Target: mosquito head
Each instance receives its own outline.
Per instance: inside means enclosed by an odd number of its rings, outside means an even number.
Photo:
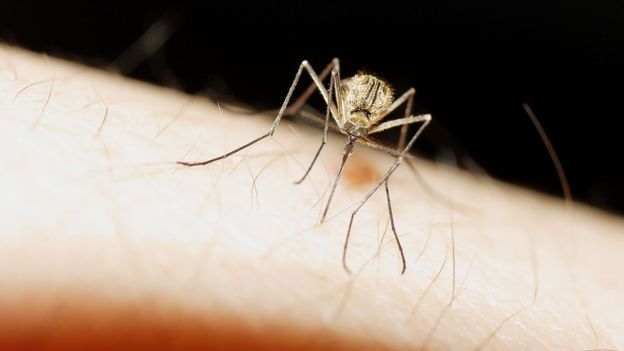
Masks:
[[[371,115],[369,111],[363,110],[353,110],[349,115],[344,126],[345,131],[350,135],[357,137],[362,137],[366,136],[371,125],[371,121],[370,119]]]

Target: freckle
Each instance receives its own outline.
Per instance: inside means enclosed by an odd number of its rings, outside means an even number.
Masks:
[[[348,185],[354,188],[359,188],[371,185],[378,181],[382,176],[376,167],[364,158],[355,154],[354,154],[349,164],[344,171],[344,175],[347,180]]]

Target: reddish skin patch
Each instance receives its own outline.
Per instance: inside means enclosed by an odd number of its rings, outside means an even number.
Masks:
[[[346,180],[348,185],[357,188],[368,186],[376,183],[382,176],[374,165],[370,164],[366,159],[361,157],[354,153],[353,157],[346,166],[343,174]]]
[[[208,314],[189,311],[183,312],[155,299],[146,300],[140,305],[115,303],[88,296],[57,303],[55,308],[50,308],[50,303],[45,304],[48,308],[41,308],[43,301],[23,302],[19,305],[0,306],[0,350],[24,351],[87,350],[91,351],[118,350],[149,351],[168,350],[260,350],[371,350],[386,349],[387,345],[366,338],[358,339],[340,334],[328,327],[304,327],[277,320],[256,321],[253,325],[233,316],[227,316],[222,313]]]

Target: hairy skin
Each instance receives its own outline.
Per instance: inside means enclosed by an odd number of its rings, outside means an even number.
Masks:
[[[453,201],[430,195],[404,164],[389,182],[395,221],[407,257],[407,272],[401,276],[399,255],[390,231],[384,189],[380,190],[357,216],[347,259],[355,274],[349,275],[341,267],[342,246],[351,209],[393,161],[387,155],[357,145],[325,224],[318,225],[324,195],[339,162],[344,139],[332,135],[319,163],[302,185],[291,184],[302,175],[322,135],[318,129],[283,123],[273,137],[237,155],[206,167],[188,168],[174,164],[179,160],[195,161],[217,155],[264,133],[270,126],[272,115],[237,115],[201,99],[7,47],[0,47],[0,323],[0,350],[208,349],[465,350],[579,350],[624,348],[624,220],[577,204],[567,207],[563,201],[418,159],[417,168],[430,185]]]

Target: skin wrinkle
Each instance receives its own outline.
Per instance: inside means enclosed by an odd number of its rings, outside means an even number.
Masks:
[[[349,210],[364,194],[357,178],[339,185],[328,222],[318,226],[319,207],[313,207],[335,172],[343,141],[330,134],[320,164],[300,186],[291,183],[304,170],[295,160],[308,160],[321,130],[297,125],[296,132],[284,133],[281,124],[272,142],[255,145],[243,156],[192,171],[175,165],[180,156],[201,149],[201,157],[218,153],[224,140],[236,145],[270,126],[270,119],[243,117],[202,100],[50,59],[2,47],[15,68],[16,79],[1,78],[4,105],[0,110],[0,215],[0,324],[0,349],[115,349],[124,344],[134,349],[204,349],[211,344],[216,349],[376,349],[415,350],[425,343],[428,350],[470,350],[496,331],[496,337],[484,349],[612,349],[623,348],[624,328],[617,321],[622,312],[624,286],[608,278],[622,276],[621,257],[623,220],[575,204],[574,229],[579,255],[574,257],[574,278],[571,282],[558,248],[570,228],[563,202],[419,159],[418,173],[434,191],[453,199],[453,204],[470,205],[471,211],[454,211],[450,219],[447,200],[434,201],[406,166],[392,176],[394,217],[405,251],[408,269],[404,277],[397,272],[398,255],[394,241],[379,232],[385,220],[385,196],[376,194],[358,216],[349,258],[357,275],[349,276],[341,269],[340,256]],[[12,97],[24,87],[51,75],[52,65],[56,76],[54,89],[30,89],[28,94],[42,102],[51,97],[37,133],[27,132],[40,107]],[[93,138],[103,118],[78,119],[83,102],[98,95],[115,104],[106,116],[104,129]],[[457,286],[451,307],[451,269],[442,263],[451,223],[456,237]],[[357,146],[363,168],[382,174],[391,160],[387,155]],[[524,249],[528,233],[534,242],[540,278],[529,275],[532,259]],[[586,325],[583,310],[567,306],[581,303],[570,285],[577,282],[596,334]],[[254,182],[263,200],[250,210],[248,198]],[[415,305],[422,323],[404,323]],[[531,296],[535,303],[515,316]],[[539,281],[539,297],[532,291]],[[448,246],[448,266],[453,252]],[[1,56],[0,68],[8,65]]]

